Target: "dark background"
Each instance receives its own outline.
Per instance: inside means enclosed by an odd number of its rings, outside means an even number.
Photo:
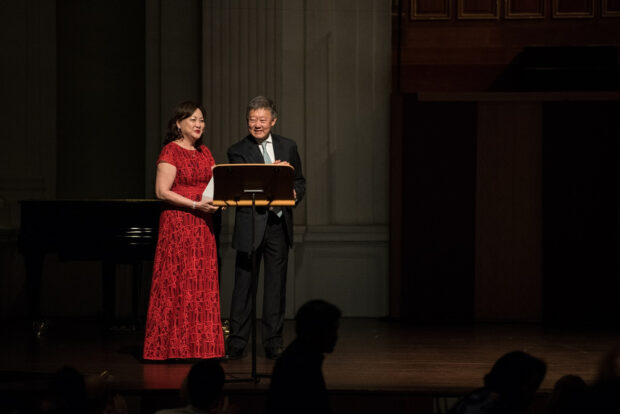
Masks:
[[[619,86],[620,4],[615,0],[512,0],[504,2],[473,0],[405,0],[392,2],[392,116],[390,178],[391,231],[390,316],[420,322],[522,321],[535,323],[617,326],[620,318],[619,237]],[[56,102],[47,105],[36,102],[26,109],[12,107],[21,92],[15,86],[29,83],[27,46],[36,34],[36,22],[23,21],[37,2],[17,2],[4,7],[2,41],[11,63],[2,69],[6,108],[3,112],[4,140],[19,139],[10,129],[12,124],[23,125],[38,114],[55,110],[55,193],[51,198],[151,198],[152,179],[145,172],[156,156],[161,131],[148,131],[146,118],[168,119],[162,108],[170,108],[176,97],[149,107],[150,85],[170,89],[169,78],[186,79],[186,87],[174,86],[179,96],[197,98],[201,90],[200,39],[202,1],[186,1],[183,8],[168,8],[155,20],[144,17],[165,9],[147,8],[144,1],[56,1]],[[158,33],[147,21],[181,21],[178,37],[156,41],[180,45],[177,55],[163,56],[147,46]],[[14,257],[14,233],[6,233],[10,251],[3,256],[4,269]],[[149,70],[153,61],[159,62],[158,71]],[[12,30],[26,25],[29,31]]]
[[[419,322],[516,321],[544,322],[548,326],[618,327],[620,295],[618,256],[619,99],[618,50],[620,43],[619,2],[516,0],[504,2],[463,0],[434,2],[414,0],[393,5],[392,208],[392,269],[396,279],[392,280],[392,312]]]

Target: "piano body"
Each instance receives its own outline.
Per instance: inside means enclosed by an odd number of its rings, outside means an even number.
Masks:
[[[102,261],[103,308],[105,324],[109,327],[114,321],[117,264],[131,264],[133,268],[133,309],[134,324],[137,320],[143,260],[153,260],[157,241],[157,233],[162,202],[158,200],[130,200],[113,199],[109,200],[35,200],[21,201],[21,225],[19,237],[19,250],[24,255],[27,283],[29,294],[29,312],[33,321],[42,322],[40,303],[41,283],[44,270],[44,260],[46,255],[55,253],[62,261],[75,260],[85,261],[90,260]]]

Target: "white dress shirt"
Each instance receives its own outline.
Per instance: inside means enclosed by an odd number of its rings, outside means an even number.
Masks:
[[[273,147],[273,142],[271,134],[269,134],[269,135],[266,139],[267,144],[266,145],[266,149],[269,156],[272,161],[272,163],[276,161],[276,160]],[[260,152],[261,150],[261,155],[263,152],[263,148],[261,144],[257,144],[259,147]]]

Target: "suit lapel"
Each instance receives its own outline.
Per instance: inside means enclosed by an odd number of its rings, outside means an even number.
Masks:
[[[272,135],[272,142],[274,153],[274,161],[279,160],[284,161],[284,159],[282,155],[282,152],[281,141],[279,137],[273,134]]]
[[[248,163],[264,163],[264,160],[259,148],[254,139],[250,134],[246,139],[246,143],[248,158]]]

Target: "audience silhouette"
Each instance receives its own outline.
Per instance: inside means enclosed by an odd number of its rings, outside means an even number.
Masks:
[[[330,404],[322,371],[324,353],[332,353],[337,341],[337,334],[341,312],[336,306],[322,300],[313,300],[304,304],[298,311],[295,318],[296,324],[296,338],[286,349],[275,363],[268,396],[266,412],[270,414],[291,413],[309,413],[318,414],[331,412]]]
[[[547,405],[547,412],[550,414],[580,414],[588,411],[587,399],[589,394],[589,389],[587,384],[581,377],[574,375],[563,375],[555,384]]]
[[[497,360],[489,373],[484,376],[484,387],[474,391],[460,400],[449,410],[449,414],[516,414],[525,412],[533,401],[535,394],[546,373],[546,364],[541,360],[521,351],[513,351],[504,355]]]
[[[322,369],[324,354],[333,352],[337,340],[341,311],[335,306],[323,300],[313,300],[304,304],[296,313],[296,337],[276,361],[267,398],[266,410],[267,414],[298,413],[332,413]],[[534,398],[546,374],[547,367],[544,361],[521,351],[514,351],[501,356],[484,377],[484,386],[463,397],[449,410],[447,414],[524,414],[528,412],[540,412],[543,406],[531,406]],[[1,412],[25,413],[32,412],[35,404],[40,401],[35,411],[50,414],[62,413],[128,414],[127,406],[122,396],[111,397],[104,374],[85,377],[72,366],[62,366],[52,377],[47,390],[41,399],[33,398],[33,405],[21,404],[21,409]],[[618,364],[620,356],[620,346],[610,350],[601,360],[594,383],[589,385],[578,375],[565,375],[556,381],[546,407],[546,414],[620,413],[620,375]],[[182,396],[188,403],[185,407],[157,411],[156,414],[216,414],[237,412],[239,407],[231,407],[223,392],[225,376],[219,361],[210,359],[197,362],[192,366],[181,388]],[[20,403],[12,401],[16,409]]]
[[[64,366],[55,372],[50,382],[47,395],[43,397],[40,407],[41,412],[45,413],[82,414],[88,412],[88,399],[85,378],[77,369],[69,366]]]
[[[41,399],[39,405],[38,412],[51,414],[55,413],[70,414],[76,413],[83,414],[87,413],[96,414],[128,414],[128,409],[124,398],[119,395],[110,396],[105,377],[100,375],[85,376],[72,366],[63,366],[52,376],[48,389]]]
[[[591,392],[589,402],[588,412],[594,412],[603,414],[610,413],[620,413],[620,376],[618,372],[618,362],[620,355],[620,347],[615,347],[605,354],[601,361],[598,369],[597,378],[591,388]]]
[[[182,396],[186,399],[188,403],[185,407],[160,410],[155,414],[210,414],[230,412],[228,409],[228,401],[223,393],[223,389],[225,378],[223,369],[218,361],[209,359],[196,362],[190,370],[181,388]]]

